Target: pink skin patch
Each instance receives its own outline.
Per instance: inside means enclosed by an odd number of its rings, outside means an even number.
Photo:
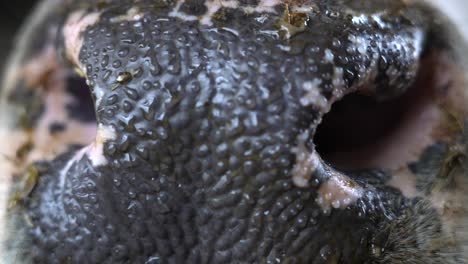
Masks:
[[[118,23],[123,21],[127,21],[132,22],[138,21],[143,18],[143,13],[137,8],[130,8],[125,15],[122,15],[112,18],[110,21],[114,23]]]
[[[110,140],[116,140],[116,133],[113,127],[108,127],[101,125],[99,125],[97,132],[96,138],[92,144],[85,148],[85,155],[86,153],[94,166],[101,166],[107,164],[107,160],[104,155],[103,149],[104,143]]]
[[[65,41],[66,53],[67,58],[75,65],[80,65],[79,58],[79,53],[83,44],[83,39],[82,34],[87,27],[92,25],[96,23],[99,19],[100,15],[99,13],[94,13],[86,14],[85,11],[76,11],[71,14],[68,18],[63,28],[63,33]]]
[[[105,141],[116,139],[116,135],[115,131],[112,127],[108,127],[100,125],[97,130],[96,138],[92,143],[78,151],[68,162],[65,167],[61,170],[59,178],[61,188],[63,189],[65,185],[67,174],[73,165],[81,160],[86,155],[90,160],[94,167],[102,166],[108,163],[103,151]]]
[[[332,209],[330,208],[339,209],[344,209],[350,205],[354,203],[362,196],[363,192],[363,188],[353,181],[347,177],[336,172],[334,172],[330,178],[319,187],[317,196],[316,201],[326,213]]]

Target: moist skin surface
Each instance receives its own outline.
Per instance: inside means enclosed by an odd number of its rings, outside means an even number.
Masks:
[[[1,134],[7,141],[2,147],[1,171],[11,191],[4,204],[7,208],[2,257],[12,263],[462,263],[466,261],[467,183],[465,168],[465,138],[466,96],[463,45],[445,18],[433,9],[417,1],[382,0],[290,1],[271,0],[129,1],[70,1],[45,0],[28,21],[34,26],[25,29],[4,78],[1,97]]]

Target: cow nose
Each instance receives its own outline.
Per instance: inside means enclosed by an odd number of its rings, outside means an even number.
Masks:
[[[96,132],[88,146],[72,148],[52,160],[32,165],[29,175],[34,189],[27,182],[21,208],[23,230],[30,242],[24,252],[36,262],[118,262],[156,262],[160,260],[177,263],[277,262],[354,263],[384,259],[416,248],[417,256],[442,256],[429,250],[442,222],[428,199],[413,199],[414,193],[406,193],[394,179],[393,169],[413,161],[436,142],[450,143],[456,133],[448,130],[442,114],[451,105],[457,114],[461,105],[456,99],[461,90],[449,82],[435,82],[454,69],[439,45],[442,37],[432,35],[433,22],[418,8],[402,2],[336,2],[306,3],[263,1],[242,5],[234,1],[183,1],[179,2],[111,1],[75,6],[59,28],[58,45],[66,63],[44,76],[60,77],[63,70],[72,68],[81,76],[80,87],[91,90],[92,98],[85,98],[94,105]],[[418,141],[414,134],[424,136],[422,143]]]

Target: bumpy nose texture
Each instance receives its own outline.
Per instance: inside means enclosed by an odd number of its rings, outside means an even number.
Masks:
[[[160,263],[238,263],[256,263],[282,261],[296,263],[327,263],[334,262],[359,263],[372,259],[371,243],[382,247],[385,240],[374,235],[382,224],[397,217],[407,201],[390,188],[368,185],[365,179],[353,179],[330,168],[318,158],[314,166],[313,133],[322,116],[337,99],[366,85],[366,92],[383,97],[395,96],[406,89],[415,75],[424,37],[420,27],[404,22],[403,18],[382,20],[367,14],[352,22],[349,17],[315,7],[306,12],[289,13],[282,7],[277,7],[275,13],[249,13],[239,8],[220,8],[209,24],[191,19],[202,9],[186,6],[178,10],[175,4],[140,1],[130,18],[128,12],[136,3],[110,4],[94,23],[84,31],[78,66],[85,74],[95,98],[99,130],[94,145],[56,159],[49,167],[62,169],[43,174],[28,204],[28,215],[34,225],[25,232],[32,238],[32,259],[38,263]],[[353,191],[359,190],[354,197],[342,192],[344,184]]]

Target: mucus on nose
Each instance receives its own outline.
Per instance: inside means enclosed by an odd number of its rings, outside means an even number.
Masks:
[[[292,179],[295,185],[302,188],[317,188],[317,195],[315,201],[321,207],[324,212],[329,212],[332,208],[337,209],[344,209],[357,201],[364,194],[364,188],[350,178],[326,164],[320,157],[315,149],[309,150],[304,143],[304,137],[302,134],[299,138],[299,143],[297,147],[293,148],[293,152],[296,156],[296,162],[292,169]]]

